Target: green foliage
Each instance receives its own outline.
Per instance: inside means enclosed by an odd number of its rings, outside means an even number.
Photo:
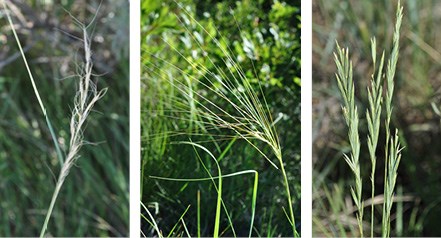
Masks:
[[[297,227],[299,231],[300,205],[300,38],[299,12],[300,1],[293,4],[265,1],[243,1],[179,1],[181,8],[174,2],[153,5],[148,1],[142,2],[142,64],[144,68],[142,95],[142,202],[150,209],[159,202],[159,211],[152,215],[165,236],[170,231],[190,204],[190,208],[183,217],[190,234],[213,235],[213,219],[218,198],[216,186],[208,182],[167,182],[147,177],[153,175],[168,178],[206,178],[207,174],[191,147],[175,143],[190,140],[200,143],[217,157],[223,175],[251,169],[259,173],[259,191],[257,195],[256,217],[252,235],[278,234],[291,236],[292,231],[282,208],[288,209],[282,173],[271,166],[277,158],[265,141],[255,140],[257,134],[242,136],[232,134],[231,128],[221,128],[218,117],[201,112],[201,106],[206,111],[218,112],[222,119],[240,118],[240,110],[233,105],[243,105],[236,96],[242,95],[241,90],[253,90],[260,102],[266,101],[278,131],[295,213]],[[249,226],[254,206],[250,206],[255,185],[253,180],[240,176],[222,179],[222,200],[224,204],[220,221],[220,236],[249,236]],[[228,87],[223,78],[241,74],[248,79],[241,87]],[[215,165],[207,154],[200,154],[203,162],[214,178],[218,173]],[[143,218],[143,232],[148,236],[156,232]],[[181,222],[171,235],[178,236],[185,234],[185,226]],[[227,60],[229,55],[239,64],[243,71]],[[233,100],[229,104],[223,95],[227,95]],[[248,124],[239,124],[235,128],[239,130]],[[211,105],[205,98],[221,107]],[[225,112],[231,113],[232,118],[225,116]],[[199,208],[197,194],[201,195]],[[222,49],[228,49],[228,56]],[[197,23],[190,18],[195,16]]]

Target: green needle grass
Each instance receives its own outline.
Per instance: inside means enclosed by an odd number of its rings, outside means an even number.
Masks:
[[[276,106],[278,98],[270,100],[265,94],[288,89],[261,75],[260,66],[272,63],[263,57],[256,57],[261,53],[260,46],[254,48],[249,44],[258,44],[252,38],[256,32],[262,30],[261,25],[244,25],[242,17],[235,18],[236,11],[231,15],[226,14],[225,18],[236,24],[231,31],[227,28],[215,28],[217,15],[205,15],[206,19],[196,20],[190,4],[172,0],[172,4],[158,6],[153,12],[147,8],[149,21],[145,27],[147,44],[143,44],[143,66],[145,70],[146,102],[145,124],[143,128],[147,142],[144,149],[145,161],[142,172],[145,176],[146,189],[153,188],[153,193],[143,191],[148,198],[160,199],[172,188],[176,188],[178,180],[173,183],[157,182],[151,184],[152,179],[173,179],[176,175],[166,172],[159,174],[159,169],[180,164],[190,158],[199,158],[195,171],[204,171],[215,180],[209,186],[201,188],[200,197],[196,198],[195,184],[187,187],[189,180],[184,179],[180,193],[185,189],[192,190],[192,197],[180,196],[163,203],[177,206],[188,199],[194,200],[195,218],[192,227],[188,227],[190,232],[197,227],[193,235],[204,236],[203,232],[209,230],[210,236],[237,235],[247,236],[260,235],[261,229],[269,229],[268,233],[275,234],[280,231],[289,236],[298,236],[295,214],[291,175],[296,173],[286,166],[295,164],[293,154],[282,150],[276,125],[284,121],[292,124],[282,112],[275,121],[272,117],[275,112],[284,110]],[[252,184],[247,181],[238,183],[234,181],[231,186],[219,186],[219,180],[227,178],[222,172],[232,174],[237,171],[252,169],[270,165],[270,171],[264,174],[274,179],[280,189],[275,189],[273,194],[264,194],[262,200],[279,197],[269,201],[276,225],[267,223],[267,218],[255,219],[255,204],[250,207],[237,204],[228,213],[223,202],[238,198],[239,194],[233,190],[237,186],[247,186],[247,190],[239,192],[256,197]],[[170,146],[175,138],[179,141],[190,139],[194,143],[204,147],[207,151],[197,146],[194,152],[183,146],[181,154],[181,146]],[[212,200],[211,213],[201,213],[200,205]],[[238,222],[250,224],[249,232],[242,227],[235,231],[234,227]],[[175,213],[173,221],[170,216],[161,221],[165,224],[173,224],[180,214]],[[191,168],[180,166],[181,170],[175,174],[186,174]],[[150,169],[158,164],[150,161],[156,161],[165,164],[157,169]],[[207,199],[201,194],[207,190],[212,191]],[[267,217],[266,206],[260,206],[258,210],[265,210],[263,216]],[[243,11],[237,7],[243,14],[254,15],[255,12]],[[269,46],[273,45],[272,36],[263,37],[270,41]],[[204,158],[207,169],[200,161],[200,155]],[[206,223],[207,219],[211,221],[211,216],[215,217],[215,222]],[[218,221],[219,203],[222,213]],[[238,216],[242,213],[253,214],[246,216]],[[280,76],[284,81],[292,78]],[[208,152],[217,157],[216,162]],[[243,33],[239,25],[246,29]],[[193,176],[177,175],[186,178]],[[248,152],[241,155],[241,150]]]
[[[216,61],[207,54],[206,58],[209,64],[213,65],[214,70],[208,69],[205,65],[196,63],[181,53],[174,45],[163,38],[163,41],[193,69],[198,72],[199,78],[190,74],[185,70],[153,54],[154,62],[148,62],[145,66],[149,72],[169,82],[187,101],[187,105],[180,103],[174,103],[181,106],[176,111],[187,111],[191,122],[200,125],[209,130],[218,130],[231,131],[231,138],[243,139],[260,153],[272,166],[281,172],[288,206],[288,220],[292,229],[293,236],[299,236],[296,227],[288,176],[285,170],[285,163],[277,132],[259,80],[259,90],[256,90],[240,65],[232,55],[232,50],[223,42],[224,37],[219,33],[219,37],[215,36],[201,25],[186,9],[178,4],[187,17],[186,21],[193,21],[202,31],[218,48],[224,56],[220,61],[226,66],[227,71],[223,70]],[[184,82],[163,75],[168,75],[167,71],[161,68],[160,62],[174,69],[185,78]],[[203,47],[196,34],[185,25],[185,21],[176,16],[181,22],[187,33],[202,50]],[[199,91],[193,89],[192,83],[196,83],[219,99],[215,101]],[[255,141],[263,142],[270,148],[277,162],[272,161],[271,155],[263,151]],[[232,110],[228,110],[225,105],[229,106]]]

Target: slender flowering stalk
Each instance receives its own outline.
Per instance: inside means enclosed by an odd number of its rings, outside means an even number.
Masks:
[[[243,139],[253,147],[274,167],[280,170],[283,177],[283,181],[285,189],[289,212],[288,219],[292,228],[293,236],[299,236],[296,227],[293,206],[293,202],[289,186],[288,176],[285,170],[285,164],[279,139],[269,108],[265,99],[259,99],[258,91],[254,89],[242,68],[233,57],[230,48],[221,42],[223,37],[221,34],[219,39],[214,36],[208,31],[195,19],[191,15],[184,7],[180,6],[181,10],[184,11],[191,21],[194,21],[201,30],[213,41],[224,56],[220,61],[226,66],[227,71],[223,70],[208,54],[206,58],[214,68],[212,71],[203,65],[194,62],[184,55],[170,43],[164,40],[167,45],[172,49],[193,69],[195,69],[202,78],[195,77],[177,66],[152,54],[156,62],[148,62],[147,68],[152,73],[169,81],[172,86],[191,103],[186,110],[193,114],[197,114],[197,117],[193,116],[191,118],[200,118],[199,123],[215,129],[226,129],[232,131],[232,137],[237,137]],[[175,69],[186,77],[187,81],[185,83],[162,76],[167,74],[166,70],[160,68],[159,61]],[[203,93],[192,88],[189,81],[198,83],[203,89],[212,93],[218,97],[216,101],[209,98]],[[255,141],[260,141],[267,145],[271,150],[277,161],[275,162],[271,160],[269,155],[262,150]],[[194,41],[202,50],[203,47],[193,32],[185,26],[185,21],[179,18],[186,31],[195,41]],[[233,110],[226,109],[224,105],[230,106]],[[262,93],[261,87],[259,92]]]
[[[386,94],[384,98],[383,93],[383,80],[384,50],[381,57],[378,70],[376,67],[376,41],[374,37],[371,41],[373,65],[374,68],[368,89],[368,98],[369,104],[366,114],[368,130],[367,142],[371,164],[371,217],[371,237],[374,237],[374,206],[373,202],[375,194],[375,171],[377,158],[376,153],[378,142],[383,102],[385,102],[386,114],[385,126],[386,132],[385,159],[384,186],[384,195],[382,219],[382,237],[390,237],[390,219],[395,187],[398,171],[398,167],[401,160],[401,152],[402,148],[399,142],[398,130],[396,130],[394,135],[391,139],[390,124],[392,112],[392,101],[394,90],[394,79],[399,51],[399,36],[402,17],[402,7],[398,2],[397,11],[397,16],[393,40],[393,48],[387,64],[386,73]],[[348,127],[348,135],[351,148],[351,156],[344,155],[346,161],[354,175],[355,183],[355,189],[351,187],[351,194],[357,209],[357,219],[359,228],[360,236],[363,237],[363,213],[362,190],[362,180],[360,172],[360,164],[359,160],[360,150],[360,142],[358,132],[358,117],[357,108],[355,104],[354,89],[354,84],[352,76],[352,63],[349,61],[348,50],[342,49],[337,43],[337,54],[335,54],[335,60],[337,67],[337,72],[336,76],[339,89],[343,97],[344,102],[343,111],[345,121]]]
[[[360,150],[360,142],[358,129],[359,119],[357,108],[355,104],[355,89],[353,80],[352,63],[349,59],[349,50],[342,49],[337,43],[337,54],[334,54],[337,67],[337,72],[336,77],[339,89],[343,97],[344,105],[342,108],[345,121],[348,127],[348,136],[351,148],[351,152],[350,156],[344,154],[345,161],[349,166],[354,176],[355,182],[355,188],[351,186],[351,194],[354,202],[357,208],[357,220],[361,237],[363,237],[363,207],[364,207],[362,199],[362,180],[360,170],[360,164],[359,160]]]
[[[371,194],[371,201],[375,200],[374,199],[375,193],[375,174],[376,162],[377,158],[375,153],[376,151],[380,129],[382,105],[383,100],[382,95],[383,90],[382,83],[382,75],[384,60],[384,50],[382,55],[376,77],[375,78],[376,66],[376,41],[374,37],[371,42],[373,65],[374,69],[370,80],[371,86],[368,90],[369,107],[366,113],[368,128],[368,146],[371,163],[371,185],[372,189]],[[371,237],[373,237],[374,225],[374,204],[372,201],[371,208]]]
[[[83,30],[83,36],[85,60],[85,64],[81,70],[82,72],[79,76],[79,81],[78,90],[74,100],[74,106],[70,123],[70,137],[69,150],[67,154],[65,162],[61,169],[48,211],[40,234],[40,238],[44,236],[51,215],[58,195],[63,184],[73,165],[79,157],[79,150],[85,143],[83,139],[83,129],[87,119],[95,103],[105,95],[107,88],[98,91],[92,80],[92,73],[93,65],[91,59],[90,39],[87,32],[88,27],[78,22]]]
[[[384,191],[385,199],[383,206],[382,233],[383,237],[390,237],[390,215],[393,198],[393,191],[394,191],[397,174],[397,170],[401,157],[401,147],[398,141],[398,131],[396,131],[394,138],[391,138],[390,125],[391,117],[393,108],[392,105],[392,101],[394,90],[394,79],[399,52],[399,44],[401,21],[402,23],[403,10],[399,1],[397,8],[395,30],[393,36],[393,47],[390,58],[388,62],[386,73],[387,92],[386,93],[386,117],[385,126],[386,130],[385,171]]]

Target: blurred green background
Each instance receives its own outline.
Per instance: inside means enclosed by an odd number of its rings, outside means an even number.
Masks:
[[[341,102],[334,74],[336,70],[332,54],[336,47],[335,43],[336,39],[342,47],[349,47],[354,66],[354,79],[356,83],[356,98],[360,114],[364,116],[360,122],[362,145],[361,164],[368,164],[369,168],[362,169],[365,183],[369,183],[370,164],[366,147],[367,129],[364,113],[368,104],[366,89],[372,70],[370,38],[375,36],[377,40],[377,55],[384,49],[387,56],[391,49],[393,31],[397,1],[313,0],[313,169],[313,201],[314,235],[355,236],[355,216],[351,211],[349,186],[351,177],[350,171],[343,158],[342,152],[348,152],[350,148],[347,140],[346,129],[341,111]],[[439,226],[441,179],[440,117],[436,115],[432,105],[441,105],[440,89],[441,85],[441,38],[438,29],[441,22],[441,2],[429,0],[418,1],[402,0],[404,12],[400,43],[400,53],[397,68],[392,127],[401,130],[401,144],[405,147],[399,170],[397,197],[401,202],[393,207],[392,228],[391,236],[440,236]],[[384,162],[380,161],[377,165],[377,181],[383,181]],[[370,186],[364,185],[365,198],[370,197]],[[376,191],[382,191],[383,186],[381,182],[376,184]],[[379,142],[384,144],[384,128]],[[384,151],[379,150],[377,155],[383,155]],[[338,226],[339,221],[343,226]]]
[[[108,88],[108,92],[96,105],[87,122],[84,133],[84,139],[94,145],[85,145],[80,152],[81,156],[72,169],[66,180],[56,203],[48,229],[48,234],[55,236],[127,236],[129,227],[129,185],[128,181],[129,151],[129,55],[129,32],[128,1],[103,0],[99,12],[96,12],[100,1],[71,0],[57,1],[7,1],[17,31],[47,111],[56,132],[62,149],[66,150],[69,138],[69,122],[78,78],[74,77],[83,61],[83,43],[77,38],[82,36],[82,30],[74,22],[67,12],[84,23],[88,23],[97,15],[94,25],[91,29],[94,72],[98,88]],[[52,140],[43,115],[35,97],[28,75],[2,8],[0,12],[0,192],[0,236],[35,236],[39,234],[50,202],[60,168]]]
[[[292,231],[282,208],[287,207],[282,174],[269,164],[254,148],[244,141],[231,139],[229,130],[214,129],[210,131],[214,136],[196,135],[207,129],[198,123],[197,115],[175,110],[179,102],[181,106],[190,103],[169,83],[169,79],[188,84],[195,91],[217,103],[224,102],[211,91],[206,89],[195,80],[191,81],[170,64],[175,65],[191,76],[201,79],[206,75],[188,64],[183,57],[212,71],[217,67],[228,70],[222,60],[225,56],[212,39],[190,17],[195,18],[204,28],[231,50],[230,54],[240,64],[262,101],[257,79],[261,80],[263,91],[273,118],[278,120],[276,125],[281,141],[283,154],[290,183],[297,228],[300,232],[300,21],[300,1],[280,1],[276,0],[208,1],[189,0],[177,1],[184,7],[180,9],[174,1],[142,1],[141,7],[142,85],[141,119],[142,127],[142,202],[147,206],[165,236],[178,224],[171,236],[181,236],[185,234],[183,225],[179,219],[187,207],[191,205],[183,219],[191,235],[197,236],[197,192],[201,193],[201,236],[212,236],[216,203],[216,192],[211,181],[197,183],[173,182],[150,179],[149,175],[173,178],[199,178],[208,177],[191,146],[175,144],[180,141],[205,141],[204,145],[217,156],[225,152],[221,165],[223,174],[252,169],[259,171],[259,182],[256,215],[253,232],[253,236],[292,236]],[[223,200],[228,208],[237,236],[247,236],[251,217],[251,198],[253,183],[252,174],[224,179]],[[225,214],[222,213],[221,236],[233,236]],[[217,174],[215,165],[203,152],[199,153],[213,174]],[[142,218],[142,230],[148,237],[156,234],[148,223]],[[257,144],[267,154],[272,154],[265,144]],[[227,111],[234,110],[229,103],[220,104]],[[209,56],[215,65],[208,60]]]

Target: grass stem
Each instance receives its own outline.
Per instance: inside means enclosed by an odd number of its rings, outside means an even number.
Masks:
[[[9,11],[6,5],[5,0],[2,0],[2,4],[5,10],[6,15],[17,44],[23,60],[31,82],[35,96],[36,96],[42,112],[44,116],[52,138],[56,151],[60,166],[62,166],[64,162],[62,153],[57,140],[57,137],[54,130],[50,120],[47,114],[47,112],[41,98],[37,87],[33,76],[29,66],[25,55],[18,36],[15,29],[14,25],[10,16]]]

